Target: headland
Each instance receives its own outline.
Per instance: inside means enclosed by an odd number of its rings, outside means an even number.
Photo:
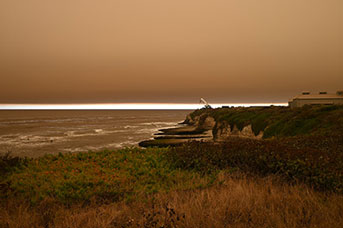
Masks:
[[[237,137],[253,139],[260,139],[279,138],[310,135],[321,135],[338,133],[342,133],[343,125],[343,106],[323,105],[309,106],[294,108],[277,106],[255,107],[229,107],[212,109],[208,108],[199,109],[187,115],[184,121],[180,125],[180,127],[168,129],[161,129],[159,133],[155,134],[154,139],[141,142],[139,146],[146,147],[154,146],[158,147],[175,146],[191,141],[223,142],[231,137]]]

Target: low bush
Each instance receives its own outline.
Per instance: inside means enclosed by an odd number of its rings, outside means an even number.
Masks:
[[[190,170],[196,170],[205,173],[210,173],[219,169],[238,169],[242,171],[254,174],[263,175],[276,174],[291,182],[301,181],[319,190],[339,192],[343,192],[343,136],[334,135],[336,136],[309,136],[288,138],[283,140],[279,139],[269,140],[257,140],[234,137],[222,144],[199,142],[192,142],[176,148],[172,149],[166,152],[170,159],[177,167]]]
[[[0,178],[4,178],[7,174],[18,168],[20,168],[24,166],[28,163],[29,159],[26,158],[14,157],[11,156],[10,152],[3,155],[0,155]]]
[[[144,198],[145,195],[158,192],[164,192],[176,189],[185,189],[205,186],[211,181],[204,178],[200,178],[195,172],[178,170],[163,156],[168,149],[147,149],[130,148],[114,151],[91,152],[72,154],[47,155],[40,158],[28,160],[25,165],[19,166],[2,178],[0,184],[6,186],[6,190],[0,194],[1,198],[14,197],[31,201],[33,204],[46,198],[53,198],[67,204],[80,201],[86,201],[92,198],[103,201],[109,201],[130,200],[136,198]]]

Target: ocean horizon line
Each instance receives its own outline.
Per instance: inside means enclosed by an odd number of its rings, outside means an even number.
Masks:
[[[0,110],[190,110],[199,109],[205,106],[203,104],[187,103],[95,103],[83,104],[78,103],[74,104],[0,104]],[[279,106],[287,106],[287,103],[214,103],[210,105],[214,108],[218,108],[223,106],[236,107],[266,106],[272,106],[270,105]]]

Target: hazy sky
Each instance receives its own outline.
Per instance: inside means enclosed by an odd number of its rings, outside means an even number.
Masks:
[[[321,90],[332,92],[343,88],[343,0],[337,0],[97,0],[0,0],[0,103],[143,102],[198,102],[200,97],[205,97],[211,102],[287,102],[288,98],[304,90],[316,91]]]

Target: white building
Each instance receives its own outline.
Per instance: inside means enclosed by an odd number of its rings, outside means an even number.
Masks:
[[[343,91],[338,91],[334,94],[329,94],[326,92],[320,92],[317,94],[312,94],[308,91],[304,91],[301,95],[298,95],[291,99],[288,103],[291,108],[297,107],[301,107],[305,105],[343,105]]]

